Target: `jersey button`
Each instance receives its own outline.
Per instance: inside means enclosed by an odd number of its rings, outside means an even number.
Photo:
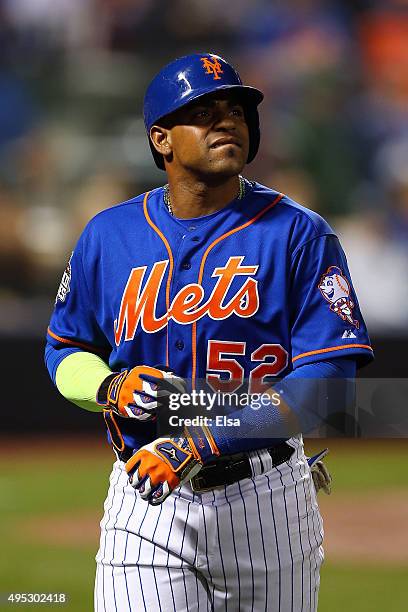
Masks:
[[[191,267],[191,263],[189,262],[185,262],[182,264],[182,268],[185,270],[189,270]]]
[[[197,229],[196,226],[192,225],[188,227],[188,230],[191,231],[195,231]]]
[[[184,342],[181,340],[177,340],[175,343],[176,348],[181,351],[182,350],[184,349]]]
[[[200,240],[199,236],[194,236],[190,239],[193,241],[198,242]]]

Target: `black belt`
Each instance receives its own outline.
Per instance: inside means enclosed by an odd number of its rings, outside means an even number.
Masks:
[[[232,455],[221,456],[217,460],[207,464],[202,468],[198,474],[191,479],[190,483],[194,492],[205,492],[217,487],[234,484],[236,482],[245,478],[250,478],[253,476],[250,459],[248,453],[239,453]],[[266,449],[272,459],[272,467],[274,468],[289,460],[295,450],[285,442],[284,442],[272,447]],[[123,451],[117,453],[120,460],[127,462],[133,454],[133,450],[126,446]]]
[[[245,478],[251,478],[253,474],[248,453],[239,453],[232,455],[221,457],[215,461],[204,466],[197,475],[192,478],[190,482],[192,488],[194,492],[205,492],[217,487],[234,484],[236,482]],[[294,452],[294,449],[284,442],[274,447],[266,449],[272,458],[272,468],[276,467],[289,460]]]

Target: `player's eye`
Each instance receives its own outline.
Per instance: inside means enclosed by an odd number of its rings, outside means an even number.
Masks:
[[[238,117],[242,117],[244,116],[244,112],[242,107],[241,106],[237,106],[231,109],[231,114],[234,116]]]
[[[202,108],[197,110],[193,113],[193,118],[200,120],[201,119],[207,119],[210,115],[210,111],[207,109]]]

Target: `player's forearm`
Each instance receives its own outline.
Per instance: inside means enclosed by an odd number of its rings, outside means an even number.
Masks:
[[[326,361],[306,364],[293,371],[274,387],[279,396],[280,404],[286,412],[287,417],[295,419],[299,425],[299,431],[307,433],[323,425],[327,425],[332,423],[334,415],[344,414],[347,408],[354,402],[355,392],[356,361],[342,357]]]
[[[67,356],[63,359],[56,370],[55,383],[60,393],[68,400],[80,407],[90,411],[102,411],[101,406],[96,403],[96,398],[97,392],[103,380],[112,373],[110,369],[104,361],[96,355],[88,352],[78,351]]]
[[[333,414],[344,410],[353,393],[353,380],[356,369],[354,361],[343,358],[301,366],[290,374],[271,390],[271,400],[269,405],[264,405],[256,410],[250,405],[227,416],[231,419],[239,419],[239,428],[230,425],[211,427],[211,433],[221,454],[230,454],[263,448],[271,444],[272,439],[286,439],[300,432],[306,433],[330,421]]]

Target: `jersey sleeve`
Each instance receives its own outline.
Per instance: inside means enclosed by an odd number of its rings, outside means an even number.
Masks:
[[[55,306],[47,333],[47,343],[57,349],[72,347],[107,357],[110,351],[108,342],[97,322],[94,309],[94,302],[91,298],[91,294],[96,295],[88,284],[96,275],[94,270],[85,271],[83,257],[83,253],[86,249],[84,233],[80,239],[68,262],[60,283],[55,301]]]
[[[292,360],[294,369],[304,364],[343,356],[355,359],[358,368],[372,361],[373,353],[365,323],[362,316],[349,272],[346,257],[335,234],[316,237],[295,249],[292,259],[290,295]]]

